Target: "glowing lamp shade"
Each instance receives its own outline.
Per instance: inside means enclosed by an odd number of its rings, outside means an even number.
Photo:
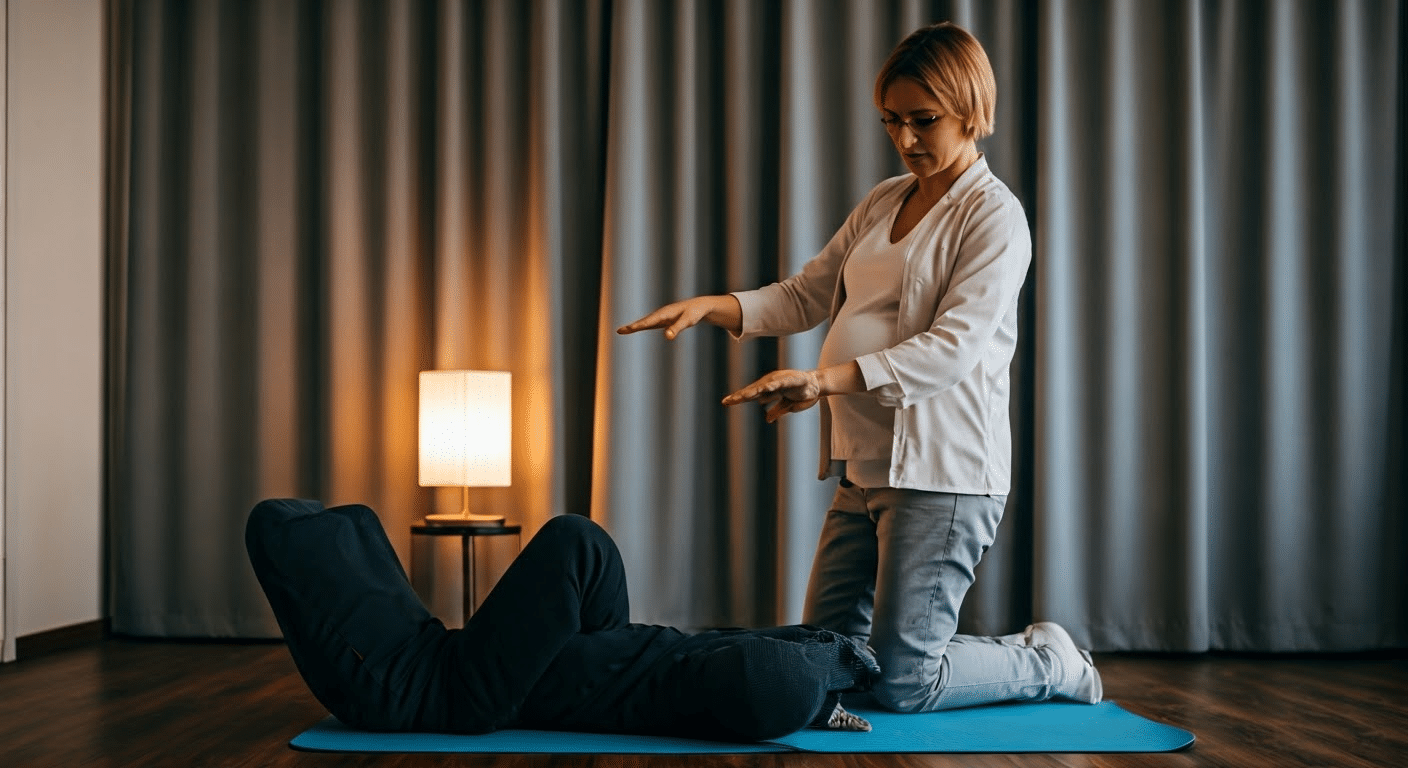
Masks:
[[[511,485],[511,374],[507,372],[453,370],[421,372],[419,380],[419,486],[458,486],[464,488],[464,507],[459,515],[428,515],[429,522],[502,522],[502,515],[470,515],[467,504],[469,487],[502,487]]]

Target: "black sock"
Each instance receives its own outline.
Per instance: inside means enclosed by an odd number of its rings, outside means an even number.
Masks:
[[[871,654],[851,638],[826,630],[821,630],[803,644],[808,659],[820,666],[827,674],[827,690],[836,692],[869,690],[873,678],[880,670]]]
[[[810,722],[808,726],[822,728],[827,726],[832,715],[840,702],[840,696],[839,692],[834,691],[827,694],[820,708],[817,713]]]

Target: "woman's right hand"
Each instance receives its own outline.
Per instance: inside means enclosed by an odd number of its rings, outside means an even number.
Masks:
[[[623,335],[645,330],[664,328],[666,338],[673,341],[680,332],[703,321],[722,327],[736,335],[741,332],[741,306],[733,295],[701,296],[668,304],[633,322],[618,328],[617,333]]]

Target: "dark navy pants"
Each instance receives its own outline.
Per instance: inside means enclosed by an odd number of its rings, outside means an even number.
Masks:
[[[630,623],[627,587],[619,553],[606,532],[588,519],[570,515],[552,518],[527,544],[462,630],[450,630],[430,614],[413,590],[374,512],[361,504],[326,508],[316,501],[279,499],[261,502],[251,511],[245,539],[252,565],[277,618],[297,668],[318,700],[343,723],[364,729],[481,733],[508,727],[661,734],[744,741],[775,738],[803,727],[817,715],[827,694],[827,671],[808,659],[802,648],[813,627],[718,631],[689,635],[672,628]]]

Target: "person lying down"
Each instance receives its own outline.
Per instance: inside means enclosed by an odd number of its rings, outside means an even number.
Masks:
[[[867,731],[869,724],[840,707],[840,693],[867,690],[880,669],[867,649],[844,635],[805,625],[685,633],[676,628],[630,623],[626,579],[619,552],[607,533],[591,520],[570,514],[552,518],[525,546],[463,629],[447,629],[417,597],[373,510],[360,504],[325,508],[317,500],[271,499],[255,505],[246,524],[246,545],[253,569],[270,603],[299,672],[318,701],[347,726],[370,730],[477,734],[512,728],[664,735],[726,741],[756,741],[777,738],[806,727]]]

